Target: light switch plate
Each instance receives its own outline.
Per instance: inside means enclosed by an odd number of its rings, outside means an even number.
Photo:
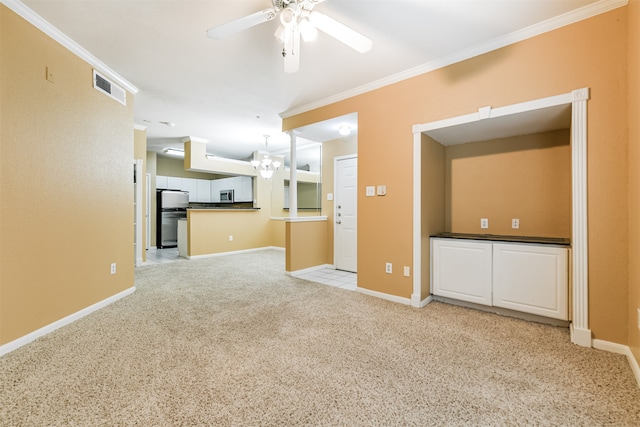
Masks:
[[[404,266],[403,269],[404,269],[403,273],[405,277],[410,277],[410,267],[408,266]]]
[[[375,196],[375,186],[367,186],[366,189],[366,197]]]
[[[327,200],[330,201],[334,200],[334,198],[333,193],[327,193]]]
[[[382,196],[386,195],[386,185],[378,185],[377,188],[377,194],[378,196]]]

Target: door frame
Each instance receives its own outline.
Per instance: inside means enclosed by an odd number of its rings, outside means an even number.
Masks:
[[[337,268],[336,258],[337,236],[337,228],[335,227],[336,215],[335,200],[335,196],[337,193],[336,189],[338,188],[338,170],[337,165],[339,161],[351,159],[358,159],[357,153],[340,156],[333,157],[333,191],[334,195],[333,218],[333,262],[334,268]],[[358,196],[356,191],[356,228],[357,230],[358,216],[357,206],[358,202]],[[356,253],[356,266],[357,264],[357,251]],[[356,252],[358,242],[356,240]]]
[[[572,343],[586,347],[592,347],[592,335],[589,326],[588,306],[589,302],[588,291],[588,237],[587,214],[587,102],[589,98],[589,88],[581,88],[559,95],[496,108],[486,107],[480,108],[478,112],[413,126],[413,254],[413,263],[414,273],[411,305],[421,307],[431,302],[431,295],[422,300],[423,291],[429,291],[430,277],[422,277],[423,264],[428,267],[430,260],[422,257],[422,240],[421,179],[422,173],[421,148],[421,136],[423,132],[463,124],[561,105],[571,105],[571,146],[572,168],[572,222],[570,300],[572,317],[570,330]]]

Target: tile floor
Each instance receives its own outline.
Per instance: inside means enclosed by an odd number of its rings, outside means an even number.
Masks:
[[[147,254],[146,261],[143,265],[152,265],[166,263],[174,262],[180,260],[184,260],[184,258],[180,258],[178,253],[178,249],[174,248],[158,249],[154,248],[147,250]]]
[[[349,290],[355,290],[357,282],[357,274],[355,273],[338,270],[325,267],[320,269],[300,274],[294,274],[293,276],[306,280],[331,286]],[[144,265],[154,265],[173,262],[186,259],[179,257],[178,248],[168,248],[164,249],[149,249],[147,252],[147,257]]]
[[[357,273],[348,272],[325,267],[324,268],[300,274],[294,274],[293,276],[302,279],[340,288],[355,291],[357,284]]]

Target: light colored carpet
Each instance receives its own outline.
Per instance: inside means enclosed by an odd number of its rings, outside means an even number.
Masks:
[[[348,291],[284,276],[284,253],[275,250],[137,268],[136,277],[137,293],[0,358],[0,425],[5,426],[99,426],[134,425],[145,426],[200,425],[241,426],[300,425],[383,426],[402,425],[493,425],[640,426],[640,391],[624,356],[570,345],[567,329],[522,321],[440,303],[417,309]]]

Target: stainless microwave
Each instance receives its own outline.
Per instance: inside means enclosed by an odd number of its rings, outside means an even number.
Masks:
[[[220,193],[220,202],[223,203],[233,203],[234,201],[234,191],[235,190],[232,189],[228,190],[221,190]]]

